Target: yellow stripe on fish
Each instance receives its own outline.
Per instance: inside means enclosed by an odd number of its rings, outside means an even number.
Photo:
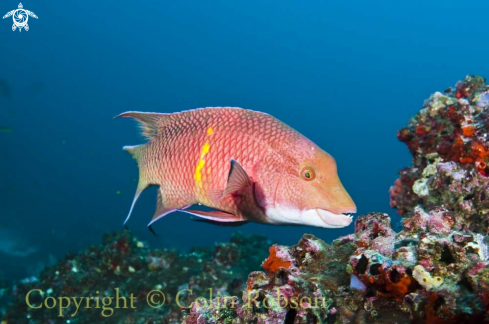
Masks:
[[[197,164],[195,170],[194,178],[199,188],[202,188],[202,176],[201,171],[205,165],[205,161],[204,159],[205,155],[209,152],[210,148],[210,145],[208,141],[206,141],[203,146],[202,149],[200,159]],[[212,127],[208,127],[207,132],[208,136],[210,136],[214,133]]]

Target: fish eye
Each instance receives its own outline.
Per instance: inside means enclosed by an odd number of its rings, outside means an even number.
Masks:
[[[309,181],[313,180],[316,176],[314,169],[310,167],[304,167],[301,171],[301,176],[303,180],[308,181]]]

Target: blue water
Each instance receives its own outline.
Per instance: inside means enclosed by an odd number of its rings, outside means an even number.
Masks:
[[[116,1],[23,1],[24,8],[33,11],[40,19],[29,18],[30,31],[12,32],[12,18],[0,20],[0,78],[4,91],[0,91],[0,126],[10,126],[13,132],[0,132],[0,228],[40,251],[25,258],[0,254],[0,277],[25,275],[13,272],[25,267],[35,268],[70,251],[75,252],[100,241],[103,232],[121,230],[134,194],[138,172],[135,162],[121,146],[143,143],[133,121],[111,119],[126,110],[173,112],[207,106],[237,106],[270,113],[300,131],[336,158],[341,179],[357,205],[360,214],[375,211],[390,213],[395,224],[399,219],[388,203],[388,189],[397,176],[397,170],[410,164],[410,156],[404,145],[397,140],[396,133],[422,106],[423,101],[434,91],[441,91],[471,73],[489,77],[487,30],[488,1],[429,1],[267,1],[217,0]],[[237,228],[219,227],[192,221],[186,214],[175,213],[157,222],[153,228],[159,235],[155,237],[145,228],[155,209],[156,191],[152,189],[144,192],[128,225],[132,231],[155,247],[174,247],[184,250],[197,245],[209,246],[228,239]],[[246,233],[260,233],[285,244],[295,244],[304,233],[311,233],[327,241],[353,232],[353,226],[337,230],[287,226],[279,227],[250,224],[238,229]],[[0,2],[0,15],[17,8],[18,2],[9,0]]]

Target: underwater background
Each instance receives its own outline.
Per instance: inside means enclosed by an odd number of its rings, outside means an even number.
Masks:
[[[138,171],[135,161],[122,150],[122,146],[144,143],[133,121],[111,119],[126,110],[172,112],[210,106],[234,106],[266,112],[288,124],[312,140],[337,160],[340,178],[358,207],[358,215],[373,211],[388,213],[396,224],[400,219],[389,205],[388,189],[396,178],[398,169],[410,165],[411,156],[395,134],[422,106],[424,100],[436,90],[441,90],[470,74],[489,76],[487,30],[488,2],[432,1],[393,2],[389,1],[195,1],[170,1],[68,2],[62,1],[24,2],[24,8],[33,11],[39,18],[29,18],[30,31],[11,32],[12,18],[0,20],[0,259],[0,279],[18,279],[33,274],[71,251],[76,252],[100,241],[104,232],[121,230],[135,191]],[[353,233],[353,226],[335,230],[288,226],[278,227],[250,224],[237,228],[220,227],[193,221],[185,214],[175,213],[154,224],[155,236],[145,227],[155,209],[156,189],[150,188],[138,201],[128,226],[137,237],[155,247],[177,248],[183,251],[196,246],[212,246],[217,242],[227,242],[233,232],[261,234],[282,244],[295,244],[305,232],[329,242],[342,235]],[[0,8],[3,14],[19,6],[16,1],[1,1]]]

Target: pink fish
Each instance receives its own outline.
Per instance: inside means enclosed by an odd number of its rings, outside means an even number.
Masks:
[[[339,228],[347,226],[352,222],[352,216],[346,214],[356,212],[356,206],[340,182],[335,161],[331,156],[294,129],[268,114],[239,108],[219,107],[198,109],[169,114],[161,113],[126,112],[116,117],[132,117],[140,122],[143,133],[148,139],[147,144],[123,147],[136,159],[139,166],[139,182],[131,208],[125,222],[129,219],[136,201],[143,190],[152,185],[158,185],[157,209],[149,225],[172,212],[180,211],[192,214],[211,222],[234,225],[250,221],[267,224],[288,225],[305,225],[329,228]],[[190,205],[200,204],[209,207],[211,211],[189,210]]]

